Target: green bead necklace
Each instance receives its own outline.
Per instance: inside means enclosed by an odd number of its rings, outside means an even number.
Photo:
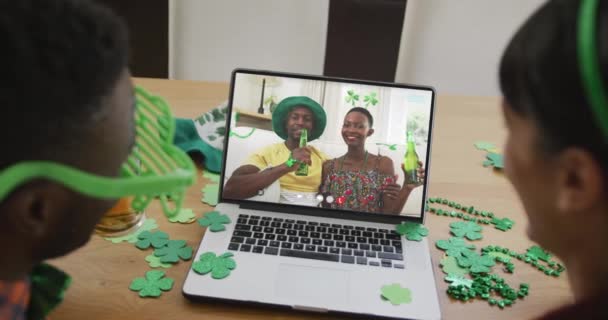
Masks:
[[[517,291],[508,285],[503,278],[495,274],[473,274],[473,284],[469,287],[464,285],[450,286],[447,291],[448,295],[457,300],[466,301],[478,297],[484,300],[487,300],[491,306],[497,306],[501,308],[514,304],[518,298],[522,299],[528,295],[529,291],[529,285],[525,283],[520,284],[519,290]],[[501,300],[492,297],[491,293],[495,293],[503,299]]]
[[[550,254],[546,253],[542,248],[535,246],[529,248],[525,254],[519,254],[514,251],[504,247],[491,245],[481,248],[482,254],[500,253],[517,259],[534,267],[548,276],[559,277],[562,272],[565,271],[565,267],[559,263],[550,259]],[[503,263],[505,266],[505,271],[512,274],[514,270],[514,265],[505,257],[497,257],[496,261]],[[540,256],[539,256],[533,252],[541,252]],[[544,266],[540,261],[547,262]]]
[[[495,216],[494,213],[477,209],[473,206],[466,206],[444,198],[428,198],[426,205],[425,210],[439,216],[444,216],[458,218],[466,221],[470,221],[486,225],[493,224],[495,228],[504,231],[511,229],[514,223],[513,221],[507,218],[500,219]],[[445,210],[440,208],[432,207],[428,204],[443,204],[453,209],[451,210]]]

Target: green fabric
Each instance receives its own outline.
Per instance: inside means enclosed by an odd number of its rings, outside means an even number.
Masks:
[[[176,118],[176,130],[174,140],[174,144],[183,151],[190,154],[197,153],[203,156],[203,163],[205,168],[213,172],[219,172],[222,164],[222,150],[214,148],[200,137],[197,131],[193,120],[190,119]]]
[[[303,96],[294,96],[283,99],[278,105],[272,115],[272,123],[273,131],[280,137],[286,141],[288,137],[285,124],[288,114],[294,108],[298,106],[303,106],[308,108],[313,114],[315,121],[313,129],[308,136],[308,141],[313,141],[321,136],[326,126],[326,113],[320,104],[310,98]]]
[[[63,301],[65,292],[71,283],[71,278],[64,272],[50,265],[42,263],[34,267],[30,275],[31,291],[30,300],[27,311],[27,320],[38,320],[45,319],[49,313]]]

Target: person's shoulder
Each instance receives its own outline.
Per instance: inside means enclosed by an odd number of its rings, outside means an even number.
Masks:
[[[259,154],[264,154],[278,150],[282,149],[284,144],[283,142],[277,142],[279,143],[275,143],[265,146],[259,148],[254,151],[254,153]]]
[[[391,174],[394,172],[393,162],[391,158],[390,158],[386,156],[378,155],[377,156],[373,156],[375,157],[378,164],[378,169],[380,173],[384,173]]]
[[[319,158],[324,162],[330,161],[332,159],[327,154],[317,147],[310,145],[308,147],[312,154],[316,155]]]

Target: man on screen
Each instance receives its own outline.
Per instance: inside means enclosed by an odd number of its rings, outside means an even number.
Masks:
[[[329,157],[313,146],[300,147],[300,138],[304,128],[308,133],[307,141],[312,141],[320,137],[326,126],[326,115],[321,105],[308,97],[300,96],[293,96],[284,99],[277,106],[272,116],[272,123],[273,131],[285,141],[261,148],[249,156],[242,166],[236,169],[225,185],[223,193],[224,197],[232,199],[245,199],[257,195],[263,190],[278,180],[280,184],[280,203],[315,206],[319,203],[317,199],[318,188],[321,183],[322,163]],[[302,162],[308,166],[308,171],[306,175],[297,175],[296,171]]]

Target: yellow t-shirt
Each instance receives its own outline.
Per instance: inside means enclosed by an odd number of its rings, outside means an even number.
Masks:
[[[279,179],[281,188],[289,191],[306,192],[317,192],[321,181],[322,168],[323,162],[327,160],[328,156],[313,146],[308,146],[311,152],[312,165],[309,166],[307,176],[296,176],[294,171],[284,175]],[[261,170],[265,170],[266,168],[280,165],[286,162],[289,157],[290,152],[283,141],[260,149],[248,157],[244,164],[256,166]]]

